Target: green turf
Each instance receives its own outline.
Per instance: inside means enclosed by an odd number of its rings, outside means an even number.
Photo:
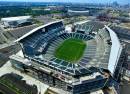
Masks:
[[[54,54],[55,56],[56,57],[60,59],[62,59],[73,63],[81,58],[84,52],[86,45],[87,44],[83,41],[78,39],[74,39],[70,38],[72,39],[68,39],[63,42],[56,50]]]

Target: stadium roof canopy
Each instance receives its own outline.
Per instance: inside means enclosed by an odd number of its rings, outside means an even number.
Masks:
[[[40,26],[32,30],[18,39],[14,42],[19,42],[21,40],[27,37],[40,29],[41,29],[49,25],[59,22],[63,21],[61,20],[57,21],[51,22],[50,23]]]
[[[109,31],[111,38],[112,44],[110,54],[109,61],[108,68],[112,74],[113,74],[119,59],[122,49],[122,47],[118,38],[114,31],[112,30],[107,26],[105,26],[108,31]]]

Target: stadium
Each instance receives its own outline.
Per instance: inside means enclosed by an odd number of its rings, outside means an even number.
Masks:
[[[70,93],[65,93],[68,94],[86,94],[86,92],[92,92],[90,91],[101,89],[105,87],[110,87],[115,84],[115,80],[119,80],[118,79],[120,75],[120,69],[122,65],[124,57],[123,56],[123,47],[120,42],[117,36],[108,26],[103,24],[99,22],[89,21],[81,22],[74,24],[74,31],[70,32],[66,31],[64,26],[63,21],[55,21],[53,22],[52,22],[36,28],[31,31],[15,41],[16,42],[20,44],[22,48],[22,51],[18,52],[17,54],[13,55],[10,57],[11,61],[13,67],[34,77],[45,83],[50,86],[53,87],[61,89]]]

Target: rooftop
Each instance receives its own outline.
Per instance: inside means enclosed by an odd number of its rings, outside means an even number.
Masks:
[[[13,17],[1,18],[1,21],[7,21],[7,22],[11,21],[15,21],[27,19],[31,18],[31,16],[16,16],[18,17]]]

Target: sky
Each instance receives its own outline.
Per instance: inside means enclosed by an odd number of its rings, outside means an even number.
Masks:
[[[86,3],[111,3],[115,1],[116,1],[121,4],[128,4],[129,3],[130,5],[130,0],[0,0],[1,1],[17,1],[22,2],[20,1],[31,2],[73,2]]]

